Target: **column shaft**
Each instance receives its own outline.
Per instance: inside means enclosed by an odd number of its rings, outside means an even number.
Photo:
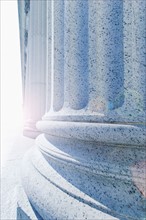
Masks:
[[[46,44],[46,19],[45,21],[47,9],[46,8],[46,1],[42,1],[42,3],[39,1],[31,1],[30,4],[29,30],[28,42],[27,55],[26,78],[26,84],[25,95],[26,97],[24,106],[25,108],[24,112],[25,116],[25,129],[27,130],[31,129],[31,130],[35,129],[35,123],[42,117],[45,112],[45,106],[46,106],[45,102],[46,96],[45,98],[46,90],[46,49],[47,51]]]
[[[107,0],[106,2],[102,1],[65,1],[52,1],[53,7],[53,16],[50,17],[53,19],[52,33],[53,37],[52,44],[52,58],[50,82],[52,86],[50,91],[52,99],[51,106],[51,112],[47,113],[45,118],[52,117],[52,120],[56,120],[58,115],[58,120],[63,120],[64,116],[67,120],[82,120],[83,115],[87,115],[86,120],[101,122],[101,121],[108,122],[109,120],[115,122],[136,122],[140,121],[141,123],[145,120],[144,116],[145,94],[145,62],[144,58],[145,38],[145,2],[137,1]],[[141,10],[141,18],[139,15]]]
[[[78,1],[65,1],[65,10],[64,14],[65,18],[64,42],[65,48],[64,62],[65,86],[64,90],[65,94],[65,106],[68,106],[73,109],[79,110],[86,107],[88,103],[88,0],[84,1],[80,0]]]
[[[145,121],[146,96],[146,60],[145,56],[146,40],[145,42],[146,34],[146,2],[144,1],[130,0],[132,1],[124,1],[124,38],[123,36],[124,42],[124,83],[125,105],[125,114],[128,121],[131,117],[131,120],[135,121],[139,121],[141,122]]]
[[[53,109],[54,111],[58,111],[62,109],[64,102],[64,0],[59,0],[61,1],[56,1],[52,2],[53,6],[53,12],[54,10],[53,19],[53,23],[54,27],[52,31],[53,31],[53,42],[52,53],[53,51],[52,57],[53,61],[52,65],[52,74],[53,80],[52,85],[53,83],[52,94],[53,92],[52,96],[53,100],[52,101]]]
[[[46,4],[46,109],[45,109],[47,113],[50,110],[51,106],[51,97],[52,91],[51,93],[52,84],[51,86],[52,78],[52,74],[51,74],[53,70],[52,63],[52,32],[53,28],[52,19],[52,1],[47,1]]]

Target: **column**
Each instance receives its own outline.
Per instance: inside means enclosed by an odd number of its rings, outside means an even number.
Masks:
[[[140,36],[144,36],[145,19],[135,18],[135,15],[144,7],[145,1],[140,4],[135,1],[113,1],[109,0],[109,5],[102,1],[96,1],[92,0],[89,5],[86,0],[81,7],[76,7],[81,2],[73,1],[66,1],[63,3],[54,2],[55,8],[57,4],[64,4],[64,16],[60,10],[60,17],[57,10],[53,13],[57,14],[60,22],[59,27],[58,26],[56,15],[54,15],[54,30],[52,30],[53,39],[52,48],[52,60],[53,64],[51,77],[55,79],[53,85],[58,82],[58,86],[55,86],[51,93],[52,95],[52,107],[44,118],[54,120],[73,120],[82,120],[84,115],[89,121],[106,122],[122,122],[133,123],[137,122],[137,117],[143,123],[145,115],[145,107],[140,105],[145,105],[145,67],[142,63],[140,68],[136,57],[140,57],[134,51],[137,47],[141,48],[145,48],[145,38]],[[60,73],[60,78],[56,70],[58,63],[57,52],[61,68]],[[133,66],[137,69],[137,76],[131,73]],[[56,112],[55,103],[62,103],[60,107]],[[76,70],[73,75],[71,68],[73,65]],[[61,34],[54,32],[57,26],[57,31],[61,30]],[[59,38],[62,43],[56,46]],[[130,24],[126,23],[128,19],[132,19]],[[137,24],[141,29],[135,30]],[[69,23],[74,21],[74,26]],[[134,40],[130,41],[133,35]],[[127,59],[132,59],[128,63]],[[77,13],[80,17],[77,19]],[[71,11],[70,4],[72,8],[72,14]],[[133,91],[131,98],[131,90]],[[76,11],[76,8],[81,11]],[[139,39],[138,44],[136,39]],[[79,111],[74,111],[78,109]]]
[[[46,34],[47,28],[46,30],[47,25],[45,21],[46,17],[46,1],[42,1],[42,3],[39,1],[23,1],[19,2],[19,4],[25,4],[25,8],[20,8],[26,11],[24,18],[19,20],[25,20],[27,24],[27,28],[24,33],[21,31],[24,35],[23,40],[21,44],[24,49],[24,65],[22,61],[22,65],[24,66],[24,71],[25,73],[23,79],[22,77],[23,82],[24,108],[24,135],[32,137],[36,137],[39,133],[35,125],[37,121],[41,119],[45,111],[46,87],[46,59],[47,49],[46,47],[47,43]]]
[[[77,0],[66,0],[54,1],[47,1],[47,13],[44,23],[47,19],[47,52],[46,59],[47,65],[46,78],[47,82],[46,97],[46,112],[41,120],[37,122],[37,128],[43,133],[37,137],[36,144],[25,156],[22,165],[23,169],[22,180],[25,191],[32,205],[43,219],[113,219],[145,219],[145,183],[146,179],[145,170],[146,163],[145,152],[146,142],[145,111],[145,90],[144,85],[146,64],[145,53],[145,21],[146,3],[141,0],[99,0]],[[36,31],[32,38],[36,36]]]
[[[19,19],[20,37],[20,41],[21,57],[21,63],[22,77],[23,101],[25,100],[25,92],[26,76],[26,72],[27,58],[27,54],[28,36],[29,20],[30,2],[29,0],[24,0],[22,1],[18,1],[18,5]]]

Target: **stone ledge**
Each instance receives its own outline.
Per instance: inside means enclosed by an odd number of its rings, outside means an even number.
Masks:
[[[86,141],[93,141],[101,143],[109,144],[124,145],[128,146],[145,147],[146,145],[146,127],[141,125],[131,125],[103,123],[97,123],[73,122],[51,121],[39,121],[36,126],[37,126],[38,130],[42,131],[44,133],[51,135],[68,138],[73,138]]]
[[[146,180],[145,171],[145,166],[138,168],[138,164],[145,160],[145,151],[142,149],[133,148],[129,148],[113,147],[107,145],[103,146],[102,144],[87,142],[79,140],[73,139],[67,139],[54,136],[46,135],[41,134],[36,140],[36,144],[44,155],[47,160],[54,160],[55,163],[60,164],[60,166],[67,166],[71,169],[76,169],[80,172],[84,172],[95,175],[99,175],[103,176],[107,178],[111,178],[118,179],[124,181],[133,182],[133,180],[143,186]],[[137,170],[136,167],[136,163],[137,165]]]

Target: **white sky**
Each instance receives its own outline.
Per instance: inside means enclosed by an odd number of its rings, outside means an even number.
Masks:
[[[18,13],[17,0],[0,0],[1,4],[1,125],[2,147],[5,143],[4,140],[8,140],[9,137],[14,135],[22,126],[22,94],[21,85],[22,87],[21,79],[21,75],[20,52],[19,30],[18,19]]]

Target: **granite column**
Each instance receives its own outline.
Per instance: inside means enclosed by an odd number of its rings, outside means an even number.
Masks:
[[[37,60],[36,73],[41,66],[46,67],[46,112],[37,125],[38,130],[44,133],[36,138],[36,145],[26,155],[23,162],[23,173],[22,177],[24,188],[32,205],[44,219],[110,219],[143,219],[145,215],[145,200],[146,194],[144,186],[146,181],[145,170],[146,159],[145,150],[146,139],[145,114],[146,95],[145,84],[146,77],[145,48],[145,37],[146,3],[141,0],[109,0],[105,1],[89,0],[81,1],[61,0],[57,1],[47,1],[46,8],[47,13],[42,20],[43,25],[47,20],[46,33],[47,44],[42,48],[48,52],[44,56],[45,64],[40,62],[40,56]],[[35,44],[41,45],[41,38],[37,38],[37,32],[35,29],[31,38],[38,42],[31,45],[31,54],[35,53]],[[37,56],[32,56],[29,69]],[[35,3],[32,3],[32,8],[36,13]],[[40,3],[40,8],[45,3]],[[36,14],[31,14],[33,19]],[[39,84],[42,78],[38,78]]]

